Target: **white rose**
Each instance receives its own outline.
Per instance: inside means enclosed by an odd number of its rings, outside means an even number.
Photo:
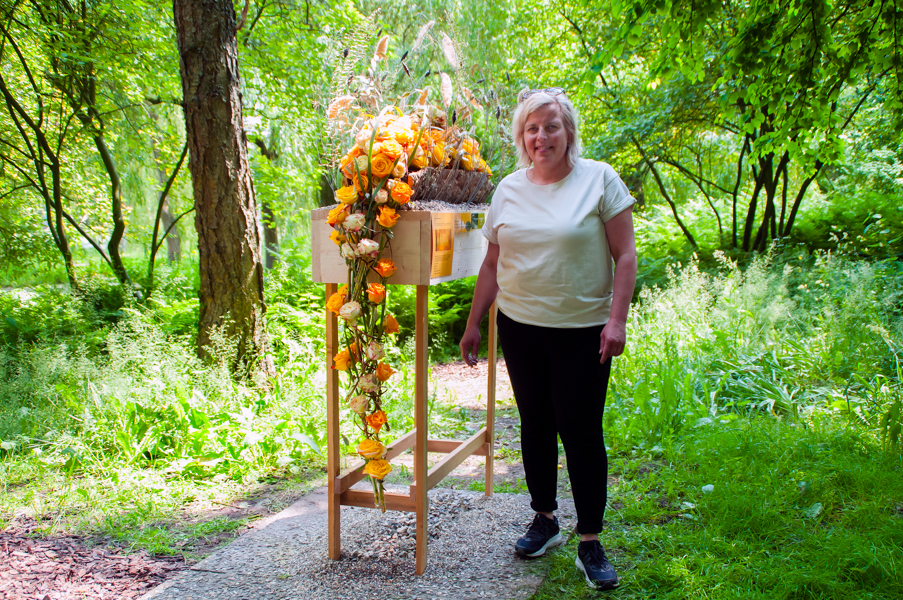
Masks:
[[[348,243],[343,243],[340,250],[343,257],[347,259],[353,259],[357,254],[355,247]]]
[[[407,171],[407,155],[403,154],[397,163],[392,172],[392,176],[399,179],[403,178]]]
[[[371,374],[367,374],[360,377],[358,381],[358,385],[361,391],[366,392],[374,392],[378,391],[379,387],[379,381],[375,375]]]
[[[385,352],[382,345],[375,342],[371,342],[368,346],[366,352],[367,355],[370,360],[379,360],[385,356]]]
[[[346,303],[340,308],[339,315],[347,321],[352,323],[361,315],[361,308],[359,303],[355,301],[351,301]]]
[[[364,395],[359,395],[349,399],[347,402],[350,408],[355,412],[359,414],[363,414],[367,409],[369,405],[369,401]]]
[[[369,256],[373,258],[377,258],[379,251],[379,243],[371,239],[365,238],[358,243],[357,250],[358,254],[362,256]]]
[[[357,231],[364,225],[366,217],[363,213],[353,213],[345,218],[343,222],[343,226],[346,230],[351,231]]]
[[[376,195],[374,199],[377,204],[385,204],[388,200],[388,193],[385,189],[381,189]]]

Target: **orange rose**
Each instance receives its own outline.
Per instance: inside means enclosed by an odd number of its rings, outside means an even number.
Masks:
[[[400,329],[399,325],[397,321],[391,313],[387,313],[385,317],[384,324],[384,332],[387,334],[392,334],[397,333]]]
[[[350,211],[348,206],[341,203],[340,205],[331,210],[328,214],[327,221],[328,224],[334,227],[338,224],[342,223]]]
[[[342,350],[334,356],[334,368],[343,371],[348,370],[351,358],[349,352],[346,350]]]
[[[383,382],[387,381],[395,372],[391,367],[391,366],[383,362],[380,362],[375,372],[376,376]]]
[[[349,345],[348,349],[351,354],[355,357],[355,359],[359,360],[360,356],[359,352],[358,345],[357,343],[353,343]]]
[[[465,137],[462,144],[462,148],[468,153],[474,155],[479,153],[479,143],[475,140],[473,138]]]
[[[372,413],[365,418],[369,426],[374,429],[374,431],[378,433],[379,429],[385,424],[387,423],[387,417],[385,411],[379,410]]]
[[[345,302],[346,294],[338,292],[331,295],[326,304],[326,309],[337,314],[338,314],[341,307]]]
[[[401,144],[395,140],[388,140],[382,143],[381,152],[393,161],[401,155],[403,151]]]
[[[394,160],[390,158],[384,153],[380,153],[374,155],[371,161],[370,166],[371,175],[375,178],[381,178],[387,176],[392,172]]]
[[[399,216],[394,209],[387,206],[380,206],[379,209],[380,213],[376,221],[383,227],[387,229],[391,228],[397,223]]]
[[[399,204],[404,204],[408,202],[413,192],[412,188],[407,184],[402,181],[393,180],[391,181],[390,196],[393,200]]]
[[[385,286],[377,283],[372,283],[368,285],[367,292],[368,298],[371,302],[375,304],[379,304],[385,299],[386,295],[386,291]]]
[[[391,259],[379,259],[375,268],[378,274],[384,278],[388,278],[395,274],[397,268],[394,263]]]
[[[392,468],[389,462],[383,459],[375,459],[373,460],[369,460],[364,468],[363,473],[375,479],[382,480],[391,472]]]
[[[445,132],[440,129],[432,129],[427,132],[427,136],[434,142],[444,142],[445,138]]]
[[[360,193],[366,192],[369,188],[370,184],[368,177],[364,174],[355,175],[353,179],[355,189]]]
[[[358,444],[357,453],[363,457],[369,459],[382,459],[386,452],[385,446],[376,440],[364,439]]]

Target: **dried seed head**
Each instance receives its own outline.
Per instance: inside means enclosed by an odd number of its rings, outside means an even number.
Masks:
[[[421,28],[419,32],[411,49],[412,52],[417,50],[420,46],[428,33],[434,25],[435,21],[431,20]]]
[[[457,70],[459,66],[458,58],[454,43],[448,35],[443,32],[442,37],[442,49],[445,56],[452,68],[452,70]]]
[[[379,59],[386,59],[386,53],[388,48],[389,36],[383,36],[379,41],[377,45],[375,53],[375,57]]]
[[[444,105],[447,106],[451,105],[453,94],[453,90],[451,80],[449,76],[443,72],[440,75],[440,91]]]

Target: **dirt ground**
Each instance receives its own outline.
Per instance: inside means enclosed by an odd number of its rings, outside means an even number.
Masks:
[[[106,539],[68,535],[41,537],[42,524],[27,517],[17,517],[0,534],[0,600],[113,600],[136,598],[192,563],[183,557],[151,556],[144,552],[126,554]],[[468,427],[475,431],[485,425],[487,388],[488,361],[483,359],[473,369],[460,362],[432,366],[432,391],[441,404],[467,411]],[[269,516],[294,502],[305,491],[281,489],[278,485],[263,485],[252,496],[204,511],[203,519],[221,516],[236,519],[255,519],[243,530],[223,534],[200,542],[189,549],[191,555],[204,556],[242,533],[265,526]],[[495,463],[496,485],[514,484],[524,478],[519,459],[519,433],[513,397],[504,359],[497,362],[496,413],[497,450]],[[464,462],[440,486],[462,488],[484,480],[484,457],[474,456]]]

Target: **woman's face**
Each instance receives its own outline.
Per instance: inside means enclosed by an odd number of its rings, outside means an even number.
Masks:
[[[565,162],[569,142],[567,133],[564,127],[560,107],[554,103],[542,107],[527,116],[525,125],[523,139],[526,151],[534,166],[542,168],[556,167]]]

